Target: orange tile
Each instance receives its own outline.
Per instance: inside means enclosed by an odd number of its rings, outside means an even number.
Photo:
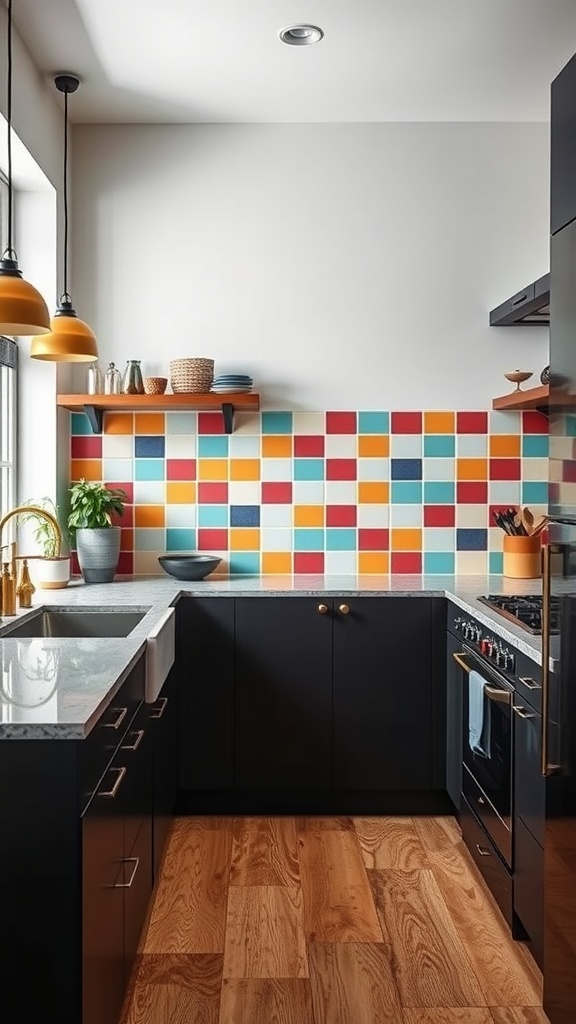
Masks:
[[[228,481],[228,460],[223,458],[221,459],[198,459],[197,465],[198,475],[198,479],[204,481]]]
[[[166,485],[166,500],[168,504],[194,504],[196,500],[196,487],[195,483],[189,482],[168,482]]]
[[[292,435],[263,435],[262,440],[262,457],[287,458],[292,457]]]
[[[264,552],[262,555],[262,574],[290,574],[292,571],[292,556],[291,552]]]
[[[520,435],[491,435],[489,439],[489,451],[491,457],[519,457],[521,453]]]
[[[358,455],[361,457],[389,457],[389,435],[359,435],[358,440]]]
[[[161,435],[165,433],[165,417],[164,413],[135,413],[135,433],[142,435]]]
[[[238,550],[259,551],[260,547],[260,530],[257,528],[232,528],[230,531],[230,550]]]
[[[418,528],[397,528],[391,530],[391,551],[422,551],[422,530]]]
[[[457,480],[464,480],[485,481],[488,477],[488,463],[486,459],[480,458],[459,458],[457,461]]]
[[[78,460],[72,459],[70,463],[70,475],[73,482],[82,479],[93,482],[96,481],[102,481],[102,459],[88,459]]]
[[[135,508],[135,527],[165,527],[165,510],[164,506],[156,505],[137,505]]]
[[[106,412],[104,416],[104,433],[111,434],[134,434],[133,423],[134,417],[132,413]]]
[[[387,574],[389,571],[389,556],[388,552],[360,552],[358,556],[358,572],[361,574]]]
[[[324,527],[324,506],[316,505],[294,505],[294,525],[298,527]]]
[[[131,529],[121,528],[121,551],[134,551],[134,531]]]
[[[389,501],[389,484],[386,482],[372,482],[364,481],[358,483],[358,502],[362,504],[367,503],[387,504]]]
[[[455,413],[451,411],[433,411],[424,413],[424,433],[429,434],[455,434]]]
[[[260,480],[260,459],[242,459],[230,459],[230,480],[241,481],[249,481]]]

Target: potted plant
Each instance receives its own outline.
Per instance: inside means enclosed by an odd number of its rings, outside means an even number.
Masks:
[[[24,502],[24,506],[31,506],[31,511],[22,517],[21,523],[34,522],[32,533],[33,537],[42,550],[42,556],[35,565],[34,574],[35,581],[42,589],[61,589],[66,587],[70,579],[70,555],[68,551],[61,549],[60,554],[56,556],[57,544],[57,538],[53,527],[48,520],[38,515],[33,509],[41,508],[52,514],[57,520],[65,542],[67,534],[59,516],[58,506],[48,496],[38,500],[30,499]]]
[[[120,551],[120,528],[112,524],[112,513],[122,516],[126,497],[125,491],[118,489],[110,489],[101,484],[82,479],[69,488],[70,508],[68,519],[68,526],[75,539],[78,560],[85,583],[98,583],[111,582],[115,574]]]

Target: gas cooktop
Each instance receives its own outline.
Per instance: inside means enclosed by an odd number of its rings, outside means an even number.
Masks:
[[[542,595],[525,595],[521,596],[507,595],[479,595],[478,600],[527,631],[535,635],[542,633]],[[551,620],[550,624],[552,633],[559,633],[559,598],[551,597]]]

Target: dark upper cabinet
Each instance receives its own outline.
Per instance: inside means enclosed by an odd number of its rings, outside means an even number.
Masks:
[[[562,70],[552,83],[551,90],[551,234],[555,233],[576,218],[576,54]]]

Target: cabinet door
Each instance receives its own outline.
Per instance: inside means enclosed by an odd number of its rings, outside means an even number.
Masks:
[[[178,785],[178,749],[177,745],[178,733],[177,696],[177,668],[174,667],[164,685],[158,700],[148,709],[152,725],[153,737],[153,879],[156,878],[161,862],[167,836],[173,815]]]
[[[142,821],[140,829],[132,847],[125,850],[119,883],[124,897],[124,971],[123,980],[124,988],[128,984],[144,923],[152,889],[152,836],[151,819],[147,818]]]
[[[231,789],[234,783],[233,754],[234,692],[234,598],[182,598],[177,607],[177,663],[179,668],[180,752],[180,788],[185,790],[200,789]]]
[[[447,639],[447,655],[446,674],[447,696],[446,719],[446,785],[447,791],[457,811],[459,811],[462,788],[462,730],[463,694],[462,669],[455,663],[453,655],[462,649],[461,644],[448,632]]]
[[[576,56],[574,56],[552,83],[551,92],[551,233],[554,233],[576,218]]]
[[[432,645],[431,600],[423,598],[383,598],[362,597],[334,602],[334,782],[336,789],[433,789],[432,736]],[[341,606],[350,608],[347,614],[339,610]]]
[[[514,803],[516,815],[520,817],[540,845],[544,846],[545,818],[545,780],[541,773],[541,716],[535,709],[515,695],[514,702]]]
[[[529,937],[531,950],[538,965],[543,968],[544,897],[544,851],[518,817],[515,822],[514,911],[521,922]]]
[[[330,607],[332,602],[300,597],[236,599],[236,786],[243,789],[325,789],[331,787],[332,629],[331,613],[320,614],[319,605]]]

